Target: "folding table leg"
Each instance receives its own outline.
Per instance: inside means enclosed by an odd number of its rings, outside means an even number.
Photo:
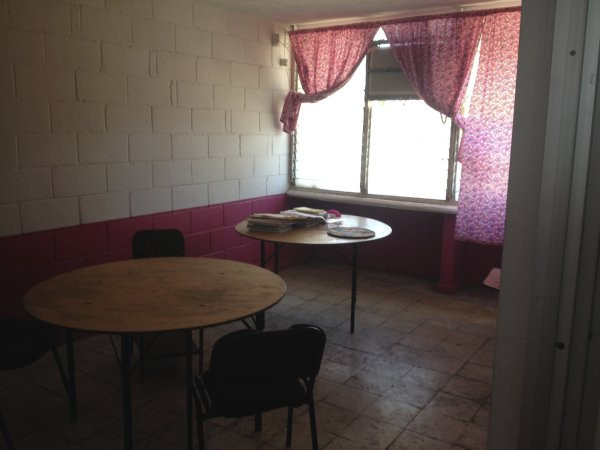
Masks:
[[[131,335],[125,334],[121,334],[121,371],[122,385],[123,407],[123,420],[124,442],[124,450],[132,450],[133,446],[132,423],[131,396],[131,371],[130,366],[132,342]]]
[[[71,421],[75,421],[77,418],[76,393],[75,371],[74,362],[74,348],[72,330],[66,328],[65,332],[67,353],[67,368],[68,380],[67,393],[68,397]]]
[[[192,330],[185,330],[186,367],[187,405],[187,449],[192,450],[193,446],[193,392],[192,394],[193,386],[192,352],[193,351],[192,338]]]
[[[350,332],[354,334],[355,311],[356,303],[357,279],[357,268],[358,248],[358,244],[352,244],[352,277],[351,300],[351,321]]]

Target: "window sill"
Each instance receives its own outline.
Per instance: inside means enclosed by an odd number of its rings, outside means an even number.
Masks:
[[[360,197],[349,195],[333,194],[300,190],[291,189],[287,191],[287,195],[291,197],[310,199],[315,200],[335,202],[337,203],[380,207],[394,209],[449,214],[456,214],[457,210],[457,205],[420,202],[415,202],[395,200],[381,199],[370,197]]]

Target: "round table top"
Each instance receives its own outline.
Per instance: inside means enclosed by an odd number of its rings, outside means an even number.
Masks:
[[[43,321],[59,326],[78,330],[115,333],[155,332],[199,328],[234,321],[263,311],[277,303],[284,296],[286,287],[281,277],[261,267],[244,263],[212,258],[171,257],[165,258],[132,259],[87,267],[59,275],[38,284],[28,291],[24,299],[24,307],[33,316]]]
[[[249,230],[247,224],[246,220],[236,224],[235,231],[244,236],[251,238],[272,242],[291,244],[318,245],[333,245],[359,243],[376,240],[386,237],[391,234],[391,227],[384,223],[374,219],[351,215],[341,215],[342,222],[322,225],[313,227],[299,227],[283,233],[255,231]],[[375,236],[363,238],[343,238],[329,235],[327,232],[329,228],[339,227],[358,227],[370,229],[375,232]]]

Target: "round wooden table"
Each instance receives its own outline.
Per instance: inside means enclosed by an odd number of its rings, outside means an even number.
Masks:
[[[273,254],[276,274],[278,270],[278,252],[281,247],[286,244],[313,245],[352,245],[352,274],[350,331],[354,333],[355,309],[357,298],[357,278],[358,244],[364,243],[384,238],[390,235],[392,231],[390,226],[375,219],[351,215],[342,215],[340,223],[334,223],[311,227],[300,227],[281,233],[249,230],[246,220],[238,223],[235,228],[236,232],[247,237],[260,240],[261,246],[261,266],[265,268],[267,260],[264,243],[270,242],[275,244],[275,250]],[[356,227],[365,228],[373,231],[375,235],[371,237],[353,238],[345,238],[328,235],[327,231],[331,228],[339,226],[346,227]]]
[[[137,333],[182,330],[186,332],[186,365],[188,388],[188,448],[191,448],[192,413],[191,394],[193,379],[191,359],[192,345],[191,330],[239,320],[263,312],[281,300],[285,293],[285,283],[278,275],[258,266],[233,261],[210,258],[172,257],[127,260],[87,267],[59,275],[40,283],[27,292],[23,301],[25,309],[35,318],[68,329],[69,377],[74,403],[74,371],[71,330],[121,334],[121,366],[123,390],[124,445],[127,450],[132,448],[130,357],[133,334]]]

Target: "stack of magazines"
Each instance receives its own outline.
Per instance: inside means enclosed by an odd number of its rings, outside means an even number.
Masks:
[[[296,221],[294,217],[282,214],[272,213],[256,213],[248,216],[247,223],[248,229],[255,231],[275,232],[280,233],[288,231],[294,228]]]
[[[325,211],[302,207],[284,211],[278,213],[256,213],[249,216],[247,220],[248,229],[256,231],[276,232],[278,233],[285,232],[297,227],[308,227],[320,225],[328,223],[339,223],[342,219],[332,217]]]

